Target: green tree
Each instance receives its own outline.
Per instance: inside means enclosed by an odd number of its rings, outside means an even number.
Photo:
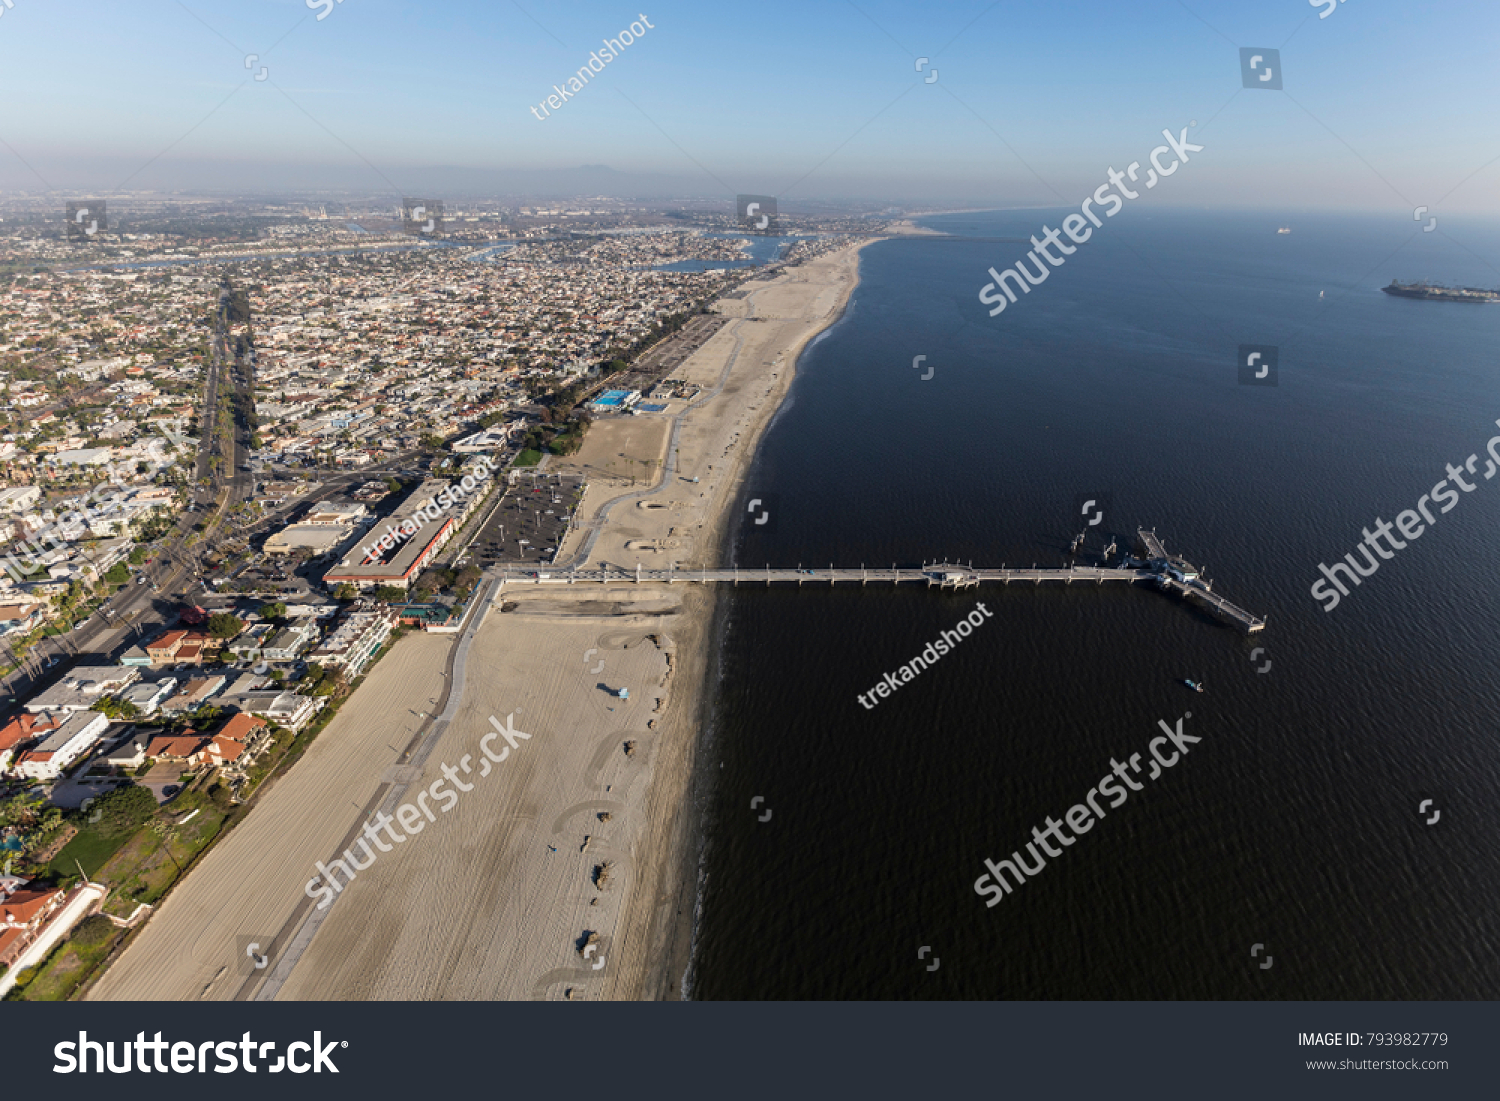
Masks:
[[[273,602],[262,606],[259,610],[259,614],[262,619],[284,619],[287,614],[287,607],[285,603],[281,602]]]
[[[244,628],[244,622],[232,614],[223,612],[218,612],[211,615],[208,622],[209,632],[212,637],[222,641],[232,639],[238,635]]]
[[[104,579],[112,584],[121,585],[128,583],[130,575],[128,569],[125,564],[116,562],[104,575]]]
[[[72,932],[70,940],[80,947],[88,948],[99,947],[107,943],[116,934],[116,927],[107,917],[100,913],[95,913],[85,918]]]
[[[388,604],[403,603],[407,602],[407,593],[399,587],[386,585],[377,588],[374,595],[377,601]]]
[[[335,588],[334,595],[335,599],[341,601],[352,601],[358,598],[358,590],[350,583],[341,583]]]
[[[106,837],[119,837],[133,832],[153,816],[157,808],[157,802],[151,791],[144,787],[132,784],[115,790],[101,797],[92,804],[90,819],[98,818],[90,824],[93,830]]]
[[[101,713],[113,720],[133,721],[141,717],[139,708],[132,703],[113,697],[103,697],[93,704],[92,709]]]

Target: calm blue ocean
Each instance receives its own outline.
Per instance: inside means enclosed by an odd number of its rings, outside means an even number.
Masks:
[[[1378,290],[1394,277],[1500,287],[1500,225],[1445,218],[1434,234],[1401,217],[1172,213],[1127,207],[1029,294],[992,320],[977,292],[1066,211],[1023,210],[924,219],[960,239],[896,239],[864,250],[861,283],[844,317],[802,355],[789,398],[762,442],[744,495],[773,501],[775,524],[741,529],[731,547],[739,565],[972,561],[976,565],[1066,565],[1081,495],[1109,494],[1105,521],[1089,535],[1080,561],[1096,562],[1110,533],[1126,545],[1146,525],[1213,577],[1216,591],[1270,621],[1250,638],[1146,586],[737,589],[726,599],[713,724],[703,735],[698,794],[705,829],[690,992],[694,998],[1472,998],[1500,996],[1500,479],[1485,481],[1328,613],[1310,594],[1319,566],[1355,550],[1363,528],[1410,508],[1457,464],[1500,435],[1500,307],[1401,300]],[[1107,772],[1190,711],[1191,753],[1104,818],[998,905],[987,909],[974,880],[1084,798]],[[994,614],[947,657],[868,711],[857,699],[981,602]],[[1238,385],[1238,344],[1279,348],[1279,386]]]

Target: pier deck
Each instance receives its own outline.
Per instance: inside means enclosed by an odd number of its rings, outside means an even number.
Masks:
[[[1147,582],[1200,603],[1207,610],[1249,634],[1265,629],[1265,618],[1257,617],[1212,592],[1211,583],[1197,579],[1196,569],[1178,557],[1169,557],[1156,533],[1142,529],[1137,535],[1149,559],[1144,565],[1127,558],[1120,567],[1074,566],[1063,568],[987,568],[951,563],[926,564],[919,567],[859,568],[837,567],[693,568],[659,568],[603,566],[586,569],[507,565],[495,566],[490,573],[511,584],[672,583],[846,584],[921,583],[946,589],[961,589],[988,583],[1062,583]]]

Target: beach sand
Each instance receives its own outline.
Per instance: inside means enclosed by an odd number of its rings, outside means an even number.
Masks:
[[[407,803],[469,756],[471,791],[361,872],[320,915],[303,891],[318,861],[335,857],[374,807],[407,743],[401,724],[442,694],[439,670],[452,658],[452,635],[405,639],[381,662],[304,759],[178,889],[90,995],[117,998],[246,997],[272,976],[259,995],[287,999],[634,999],[672,996],[683,974],[692,913],[690,780],[704,701],[714,593],[699,585],[622,582],[605,585],[502,585],[473,636],[463,670],[463,694],[421,765],[408,771]],[[786,393],[797,353],[840,314],[857,280],[859,245],[790,268],[715,305],[731,321],[672,375],[703,387],[671,443],[672,413],[600,420],[578,453],[547,468],[591,479],[560,562],[588,547],[587,564],[716,566],[731,504],[760,433]],[[276,933],[278,960],[257,975],[223,974],[247,934]],[[529,735],[480,778],[480,744],[492,719]],[[591,933],[598,941],[586,959],[579,949]]]

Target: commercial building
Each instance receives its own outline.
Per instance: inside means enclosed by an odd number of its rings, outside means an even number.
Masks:
[[[380,529],[367,532],[338,565],[325,574],[324,583],[331,588],[347,583],[361,590],[385,586],[408,589],[419,573],[435,557],[485,495],[491,481],[470,479],[471,490],[448,486],[442,479],[428,479],[400,504]]]
[[[592,411],[601,413],[614,412],[621,412],[628,408],[641,398],[639,391],[609,390],[590,402],[587,408]]]
[[[81,665],[76,667],[62,680],[50,688],[26,701],[25,709],[34,714],[53,711],[76,712],[88,711],[101,698],[117,694],[140,678],[140,669],[135,667],[103,665]]]
[[[289,526],[267,538],[264,545],[264,552],[268,555],[283,555],[305,550],[315,556],[329,553],[337,549],[355,530],[351,525],[298,523]]]
[[[197,664],[203,660],[212,641],[211,637],[204,632],[176,629],[165,633],[146,647],[146,652],[153,664]]]
[[[364,504],[357,502],[340,502],[325,500],[314,504],[299,523],[303,525],[316,526],[340,526],[351,527],[367,516],[368,512]]]

